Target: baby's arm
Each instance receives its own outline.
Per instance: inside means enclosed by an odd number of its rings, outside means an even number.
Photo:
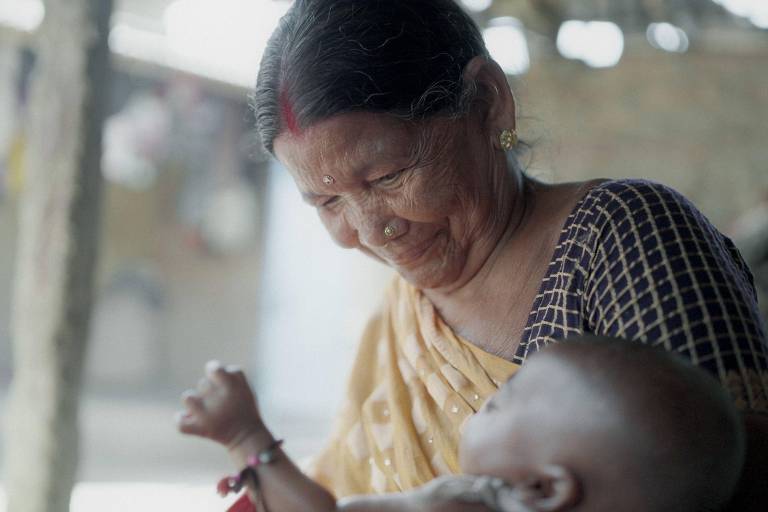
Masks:
[[[406,492],[395,494],[356,496],[339,501],[337,511],[342,512],[492,512],[496,509],[500,512],[523,512],[524,509],[495,508],[491,509],[484,505],[483,484],[486,479],[465,475],[440,477],[419,488]]]
[[[270,510],[284,512],[455,512],[488,511],[483,506],[466,503],[467,490],[471,484],[472,477],[444,477],[411,492],[373,496],[361,496],[345,499],[338,503],[328,491],[302,473],[279,447],[275,451],[276,457],[273,461],[257,468],[259,492]],[[233,367],[225,368],[216,362],[206,365],[206,376],[200,381],[196,390],[184,392],[183,399],[186,410],[179,418],[179,430],[184,433],[208,438],[226,447],[237,469],[245,467],[250,457],[268,448],[275,440],[263,422],[254,396],[242,371]],[[254,497],[253,482],[248,481],[249,491]]]
[[[225,446],[237,468],[246,467],[248,457],[266,450],[275,440],[262,421],[255,398],[242,371],[233,367],[225,368],[213,361],[206,366],[206,375],[198,384],[197,389],[185,392],[182,399],[187,410],[179,417],[178,424],[180,432],[208,438]],[[329,492],[302,473],[283,451],[276,449],[277,458],[266,466],[258,468],[259,491],[271,510],[289,512],[302,512],[306,511],[329,512],[336,510],[335,499]],[[254,494],[253,482],[248,481],[249,491]]]

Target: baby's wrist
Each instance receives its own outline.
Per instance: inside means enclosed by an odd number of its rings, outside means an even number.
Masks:
[[[248,457],[260,452],[269,447],[276,440],[264,425],[259,425],[234,437],[232,441],[226,446],[231,458],[237,467],[244,467],[247,463]]]

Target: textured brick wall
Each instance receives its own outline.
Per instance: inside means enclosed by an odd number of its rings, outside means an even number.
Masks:
[[[606,70],[594,70],[578,64],[556,60],[538,62],[528,75],[513,84],[520,106],[522,136],[536,141],[532,171],[542,170],[557,181],[600,177],[644,177],[669,184],[687,195],[721,228],[727,228],[732,219],[750,207],[768,187],[768,56],[767,52],[748,55],[726,55],[700,54],[672,55],[656,52],[646,55],[625,57],[617,67]]]

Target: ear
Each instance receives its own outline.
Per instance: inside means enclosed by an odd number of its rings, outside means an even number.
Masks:
[[[524,479],[513,484],[519,499],[531,510],[537,512],[562,512],[570,510],[578,503],[581,497],[581,485],[572,472],[563,466],[555,465],[544,465],[531,468]]]
[[[498,134],[505,129],[514,130],[516,126],[516,103],[505,74],[498,64],[494,61],[482,56],[476,56],[466,65],[463,74],[463,82],[468,83],[474,82],[477,86],[479,99],[485,107],[482,121],[489,133],[493,136],[494,142],[498,145]]]

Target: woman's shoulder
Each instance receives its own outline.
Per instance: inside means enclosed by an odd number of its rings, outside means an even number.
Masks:
[[[701,211],[684,195],[670,186],[644,179],[620,179],[604,181],[590,189],[577,209],[576,219],[583,224],[588,224],[591,232],[599,239],[613,238],[622,245],[633,245],[649,239],[656,239],[662,241],[676,241],[685,244],[714,244],[717,249],[731,254],[735,249],[733,243],[717,229]]]
[[[590,259],[583,267],[583,314],[589,331],[657,344],[682,355],[719,377],[744,407],[766,411],[768,395],[766,340],[757,308],[751,274],[733,243],[716,229],[690,201],[671,187],[645,180],[618,180],[602,183],[591,190],[583,207],[594,213],[595,224],[591,225],[594,237],[588,246]]]
[[[645,179],[609,179],[601,182],[591,188],[584,198],[583,207],[599,211],[603,217],[608,218],[624,213],[630,215],[648,210],[668,215],[675,211],[689,212],[702,217],[701,213],[692,202],[676,189],[661,183]]]

